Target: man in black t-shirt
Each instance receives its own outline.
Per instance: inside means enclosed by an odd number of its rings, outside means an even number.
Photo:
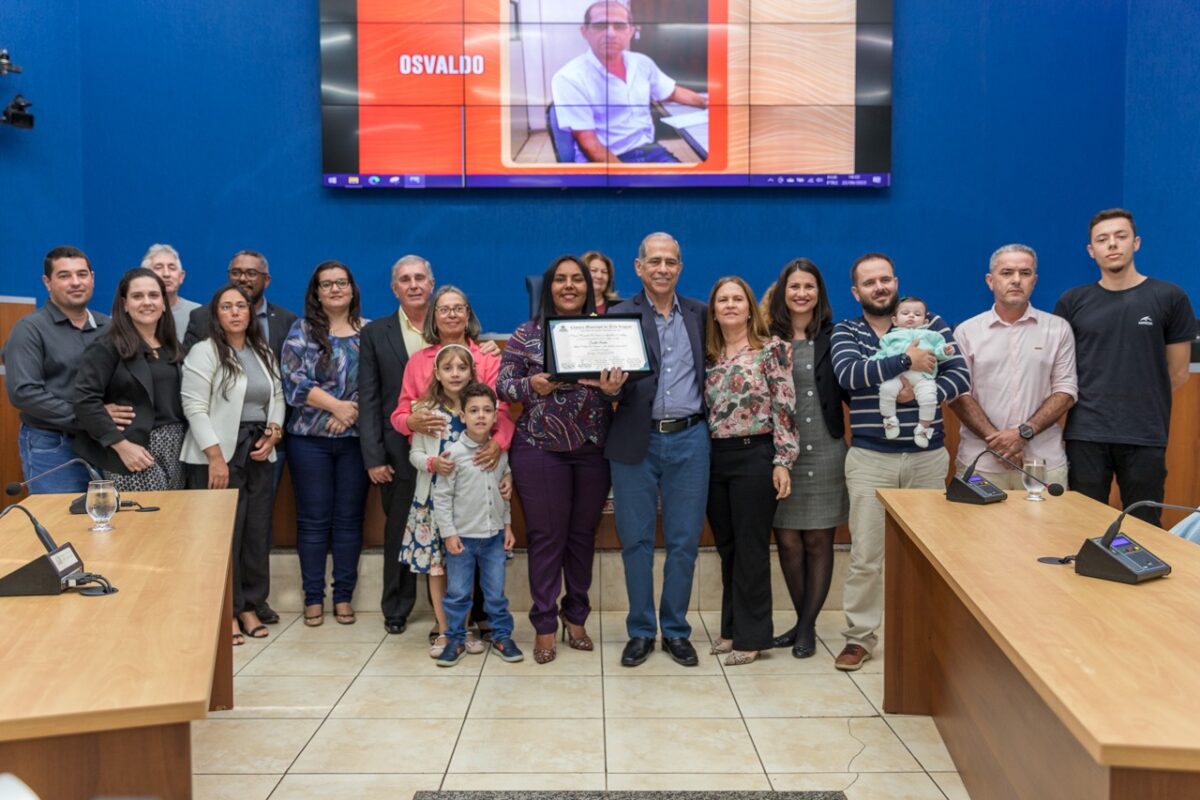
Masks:
[[[1166,472],[1165,459],[1173,391],[1187,382],[1191,341],[1196,323],[1188,297],[1179,286],[1142,275],[1137,271],[1133,258],[1141,243],[1131,213],[1123,209],[1111,209],[1097,213],[1091,220],[1088,252],[1100,268],[1100,282],[1069,289],[1059,300],[1054,312],[1068,321],[1075,335],[1079,389],[1079,400],[1069,413],[1064,436],[1070,467],[1070,488],[1102,502],[1107,502],[1115,473],[1123,507],[1141,500],[1163,501]],[[1133,511],[1133,515],[1158,526],[1160,510],[1147,507]]]

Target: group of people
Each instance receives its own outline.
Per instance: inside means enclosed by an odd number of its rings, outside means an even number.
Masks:
[[[556,258],[544,273],[537,312],[500,347],[480,340],[481,325],[464,291],[436,284],[428,261],[405,255],[391,269],[397,312],[369,322],[361,317],[361,290],[345,263],[324,261],[310,275],[302,318],[265,300],[271,274],[262,253],[241,250],[229,264],[229,281],[205,304],[183,305],[179,254],[158,244],[119,283],[110,318],[90,309],[94,272],[76,247],[56,247],[44,260],[48,303],[16,324],[4,351],[9,397],[21,413],[20,456],[27,480],[81,455],[124,489],[237,488],[233,636],[266,636],[279,615],[267,605],[272,501],[284,453],[295,488],[297,545],[304,590],[304,625],[323,624],[326,558],[333,554],[333,618],[351,625],[367,489],[378,484],[385,514],[383,612],[388,633],[402,634],[415,604],[418,574],[426,574],[436,618],[429,654],[443,667],[490,648],[505,661],[521,660],[504,591],[506,558],[514,545],[509,501],[514,490],[525,513],[534,661],[554,661],[559,637],[577,651],[596,648],[586,629],[596,529],[611,487],[629,602],[622,666],[641,665],[658,645],[680,665],[699,663],[686,616],[701,532],[707,517],[720,556],[723,591],[719,635],[710,648],[730,665],[749,664],[774,647],[804,659],[817,653],[815,623],[832,583],[834,531],[848,520],[853,541],[843,599],[846,644],[834,661],[839,670],[856,670],[871,656],[882,620],[883,513],[876,488],[943,487],[949,464],[943,441],[942,405],[950,403],[963,424],[957,469],[972,465],[999,487],[1018,488],[1020,476],[1000,459],[1044,458],[1049,478],[1105,502],[1115,474],[1123,503],[1162,499],[1171,393],[1186,380],[1195,319],[1183,289],[1140,274],[1133,261],[1140,243],[1131,213],[1113,208],[1091,219],[1088,250],[1101,269],[1099,281],[1066,292],[1051,315],[1031,306],[1038,261],[1032,247],[1012,243],[994,251],[985,278],[996,302],[953,330],[915,295],[901,297],[895,263],[884,253],[863,254],[850,267],[851,292],[863,313],[834,325],[825,277],[804,257],[788,262],[760,302],[742,277],[721,277],[704,302],[679,295],[682,247],[666,232],[643,238],[633,265],[643,289],[624,301],[615,296],[613,262],[598,252]],[[615,368],[576,382],[556,381],[548,371],[542,333],[547,318],[607,312],[640,316],[653,373],[637,381]],[[773,534],[797,623],[784,632],[773,631],[769,553]],[[30,484],[34,491],[74,492],[87,485],[87,472],[68,467]],[[660,508],[665,551],[660,600],[655,604],[653,554]]]

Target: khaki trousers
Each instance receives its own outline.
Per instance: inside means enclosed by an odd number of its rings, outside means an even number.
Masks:
[[[852,539],[848,572],[844,587],[843,602],[846,624],[843,634],[848,643],[859,644],[872,653],[878,639],[876,631],[882,625],[884,540],[885,511],[875,494],[877,488],[944,488],[950,458],[945,448],[915,453],[883,453],[851,446],[845,460],[845,474],[850,503],[849,525]]]

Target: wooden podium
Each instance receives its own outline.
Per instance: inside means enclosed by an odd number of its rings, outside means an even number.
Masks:
[[[1072,566],[1039,564],[1040,556],[1074,554],[1086,537],[1101,535],[1117,515],[1113,509],[1072,492],[1040,503],[1023,501],[1024,492],[1012,492],[1007,502],[985,506],[951,504],[936,490],[882,490],[877,493],[887,510],[885,572],[885,710],[890,713],[932,714],[972,798],[1124,798],[1141,800],[1200,797],[1200,670],[1195,657],[1200,636],[1200,547],[1128,516],[1122,528],[1175,568],[1170,576],[1139,585],[1118,584],[1075,575]]]
[[[0,772],[13,772],[43,798],[90,798],[98,795],[191,798],[190,721],[204,718],[210,709],[232,707],[231,601],[229,575],[236,490],[129,493],[123,497],[161,507],[159,512],[122,511],[113,518],[115,532],[90,534],[90,518],[67,513],[70,495],[34,495],[23,502],[60,543],[73,543],[88,571],[105,575],[120,592],[91,598],[70,592],[55,596],[0,598]],[[0,522],[0,574],[6,574],[44,552],[25,517],[16,511]]]

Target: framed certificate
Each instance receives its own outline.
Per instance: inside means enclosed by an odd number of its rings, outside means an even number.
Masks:
[[[613,314],[604,316],[547,317],[543,331],[546,372],[556,381],[573,381],[582,378],[598,378],[602,370],[618,367],[634,379],[652,374],[647,347],[643,332],[641,316],[637,314]]]

